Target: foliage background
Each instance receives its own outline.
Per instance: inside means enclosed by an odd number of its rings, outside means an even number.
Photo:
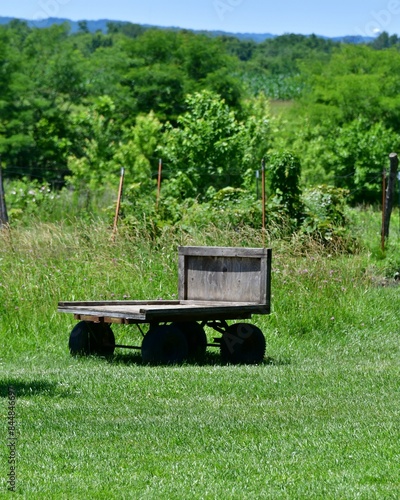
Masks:
[[[78,33],[70,33],[67,23],[42,29],[30,28],[24,21],[14,20],[0,28],[0,152],[7,186],[6,195],[12,220],[19,220],[22,206],[34,209],[31,197],[29,204],[14,194],[25,181],[27,194],[40,184],[54,196],[82,200],[81,206],[98,216],[106,214],[108,203],[117,189],[121,167],[125,167],[126,181],[124,216],[132,217],[138,209],[154,219],[158,161],[163,160],[162,206],[157,217],[165,222],[176,223],[194,203],[217,203],[228,198],[219,190],[231,188],[251,205],[259,195],[257,176],[262,158],[266,160],[268,174],[274,177],[274,158],[291,158],[298,163],[299,174],[291,192],[296,199],[302,190],[324,185],[347,190],[346,200],[351,206],[380,203],[382,169],[387,166],[389,154],[399,147],[399,91],[400,47],[398,37],[384,32],[370,44],[341,43],[317,37],[288,34],[258,43],[224,35],[214,36],[182,30],[154,29],[131,24],[108,23],[108,33],[90,33],[83,22]],[[273,181],[267,183],[268,196],[281,204],[283,212],[300,222],[304,217],[301,204]],[[34,202],[43,203],[37,195]]]

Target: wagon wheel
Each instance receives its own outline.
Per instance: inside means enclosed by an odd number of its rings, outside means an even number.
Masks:
[[[188,347],[188,358],[195,360],[199,360],[203,358],[206,352],[207,343],[207,339],[205,331],[203,327],[198,323],[194,321],[186,322],[173,323],[171,326],[175,327],[181,330],[186,340]]]
[[[144,337],[141,348],[142,358],[145,363],[174,364],[181,364],[188,355],[188,345],[185,337],[181,330],[172,325],[164,325],[160,326],[151,327]]]
[[[110,325],[103,323],[97,323],[82,321],[77,323],[71,332],[69,340],[69,348],[72,355],[90,355],[109,356],[113,354],[115,347],[115,338]]]
[[[242,363],[245,364],[256,364],[262,362],[265,354],[266,345],[265,338],[261,330],[254,325],[245,323],[238,323],[229,326],[222,336],[220,349],[222,360],[236,364]]]

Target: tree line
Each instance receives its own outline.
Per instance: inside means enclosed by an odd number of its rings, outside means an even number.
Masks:
[[[116,183],[121,166],[127,170],[127,187],[139,198],[153,192],[156,186],[155,172],[159,157],[164,161],[164,196],[176,204],[190,198],[206,203],[227,187],[245,192],[255,192],[256,174],[261,158],[270,159],[291,158],[300,169],[296,189],[327,185],[347,190],[350,203],[372,203],[380,200],[380,175],[389,153],[398,148],[400,123],[400,43],[397,35],[382,34],[369,44],[346,44],[315,36],[288,34],[258,43],[229,36],[214,36],[183,30],[154,29],[128,23],[108,23],[108,33],[89,33],[83,22],[79,32],[72,34],[67,24],[40,29],[29,27],[24,21],[14,20],[0,28],[0,149],[5,179],[32,179],[59,189],[67,185],[77,191],[96,192]]]

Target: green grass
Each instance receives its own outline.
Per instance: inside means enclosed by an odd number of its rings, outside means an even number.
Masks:
[[[156,240],[146,233],[120,234],[115,244],[110,241],[110,229],[101,223],[70,226],[40,224],[0,234],[0,381],[3,422],[0,426],[0,495],[7,495],[7,390],[11,384],[16,391],[17,453],[17,495],[23,498],[150,498],[181,499],[304,498],[345,499],[398,498],[400,457],[399,447],[400,395],[398,314],[400,303],[399,287],[389,278],[399,259],[394,239],[383,256],[373,251],[380,214],[357,213],[357,222],[367,246],[360,254],[350,256],[336,255],[304,241],[267,241],[273,247],[273,314],[252,319],[264,331],[267,341],[267,358],[260,366],[231,366],[221,363],[217,349],[211,347],[202,365],[145,367],[138,353],[119,351],[112,359],[70,358],[67,347],[69,333],[75,322],[71,316],[56,313],[58,300],[175,298],[177,290],[177,244],[260,245],[259,235],[251,232],[219,231],[214,228],[193,237],[166,229]],[[134,327],[113,326],[118,341],[136,343],[140,335]]]

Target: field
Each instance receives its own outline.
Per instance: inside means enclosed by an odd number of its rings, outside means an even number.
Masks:
[[[323,248],[311,241],[266,237],[273,250],[272,315],[252,318],[267,337],[267,355],[264,363],[257,366],[232,366],[221,363],[217,348],[210,348],[203,363],[178,366],[145,366],[138,351],[117,351],[113,359],[70,357],[67,338],[76,321],[71,316],[57,313],[58,300],[175,299],[177,291],[177,245],[261,246],[260,234],[249,230],[218,230],[184,233],[166,227],[157,234],[146,227],[120,231],[112,243],[110,227],[100,221],[71,221],[59,224],[34,222],[29,226],[0,231],[0,325],[1,457],[0,479],[1,497],[8,495],[10,464],[9,430],[6,417],[10,406],[9,387],[15,391],[16,465],[16,494],[22,498],[105,498],[226,499],[261,498],[347,499],[398,498],[400,457],[399,423],[400,419],[399,322],[400,295],[394,275],[400,270],[399,234],[394,227],[385,254],[380,250],[379,213],[356,211],[353,218],[353,233],[359,249],[350,255]],[[118,343],[138,343],[140,334],[134,327],[114,326]]]

